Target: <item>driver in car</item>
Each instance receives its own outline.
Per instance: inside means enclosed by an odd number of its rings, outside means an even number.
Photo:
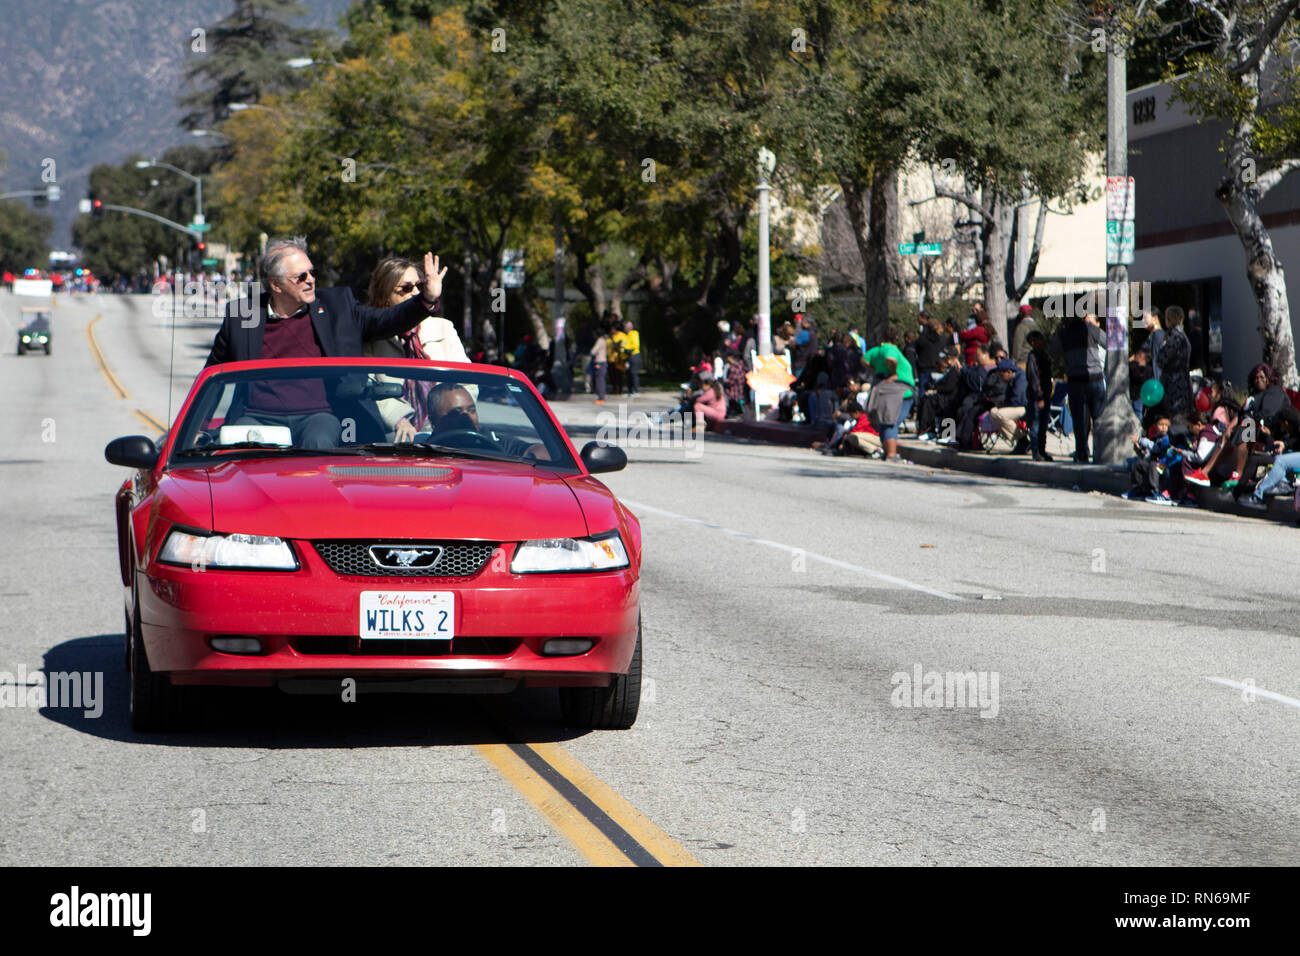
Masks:
[[[444,438],[455,440],[455,433],[469,432],[482,438],[484,447],[513,457],[549,460],[550,456],[543,444],[539,442],[530,443],[509,435],[497,436],[479,432],[479,420],[476,402],[465,387],[457,384],[444,383],[434,387],[428,394],[428,408],[432,431],[429,441],[442,445]]]

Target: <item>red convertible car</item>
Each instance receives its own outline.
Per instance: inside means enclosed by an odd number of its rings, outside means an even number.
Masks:
[[[133,727],[158,731],[183,724],[196,686],[278,686],[288,692],[362,694],[374,691],[507,692],[521,685],[558,687],[565,722],[581,728],[628,728],[636,718],[640,696],[639,522],[593,474],[624,468],[627,456],[617,447],[591,442],[578,454],[526,376],[491,366],[406,360],[336,358],[257,361],[212,366],[201,373],[160,448],[143,435],[116,439],[105,448],[108,462],[136,469],[116,494],[116,506]]]

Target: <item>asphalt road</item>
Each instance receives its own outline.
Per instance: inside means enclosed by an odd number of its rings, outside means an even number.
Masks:
[[[634,730],[576,735],[560,726],[553,697],[538,690],[503,699],[371,698],[355,705],[261,693],[237,697],[217,728],[149,738],[129,730],[111,495],[127,473],[103,461],[102,446],[168,415],[168,369],[174,364],[173,413],[205,357],[216,323],[182,319],[174,337],[147,297],[74,297],[59,304],[53,356],[14,356],[15,300],[0,293],[1,484],[6,510],[0,559],[0,670],[102,672],[103,715],[62,708],[0,707],[0,864],[581,864],[602,859],[553,799],[530,791],[501,745],[523,740],[605,807],[620,806],[702,865],[823,864],[1242,865],[1300,863],[1297,802],[1300,669],[1291,560],[1300,531],[1276,524],[924,469],[713,439],[695,448],[630,447],[630,467],[604,480],[642,518],[646,544],[642,583],[646,688]],[[976,700],[935,698],[932,683],[973,673]],[[564,421],[592,426],[596,411],[581,398],[557,407]]]

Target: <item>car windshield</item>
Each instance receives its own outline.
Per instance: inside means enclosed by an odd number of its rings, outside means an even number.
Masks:
[[[527,462],[571,472],[579,469],[563,439],[531,389],[505,375],[375,361],[369,364],[322,366],[288,366],[217,374],[203,384],[179,428],[171,459],[186,464],[239,457],[298,454],[367,454],[412,457],[455,457]]]

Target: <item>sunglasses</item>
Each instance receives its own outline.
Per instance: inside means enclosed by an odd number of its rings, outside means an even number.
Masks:
[[[419,288],[419,283],[408,282],[397,285],[394,289],[394,292],[399,295],[405,295]]]
[[[313,268],[301,273],[295,277],[289,276],[284,276],[285,279],[296,284],[303,284],[309,277],[314,279],[316,274]]]

